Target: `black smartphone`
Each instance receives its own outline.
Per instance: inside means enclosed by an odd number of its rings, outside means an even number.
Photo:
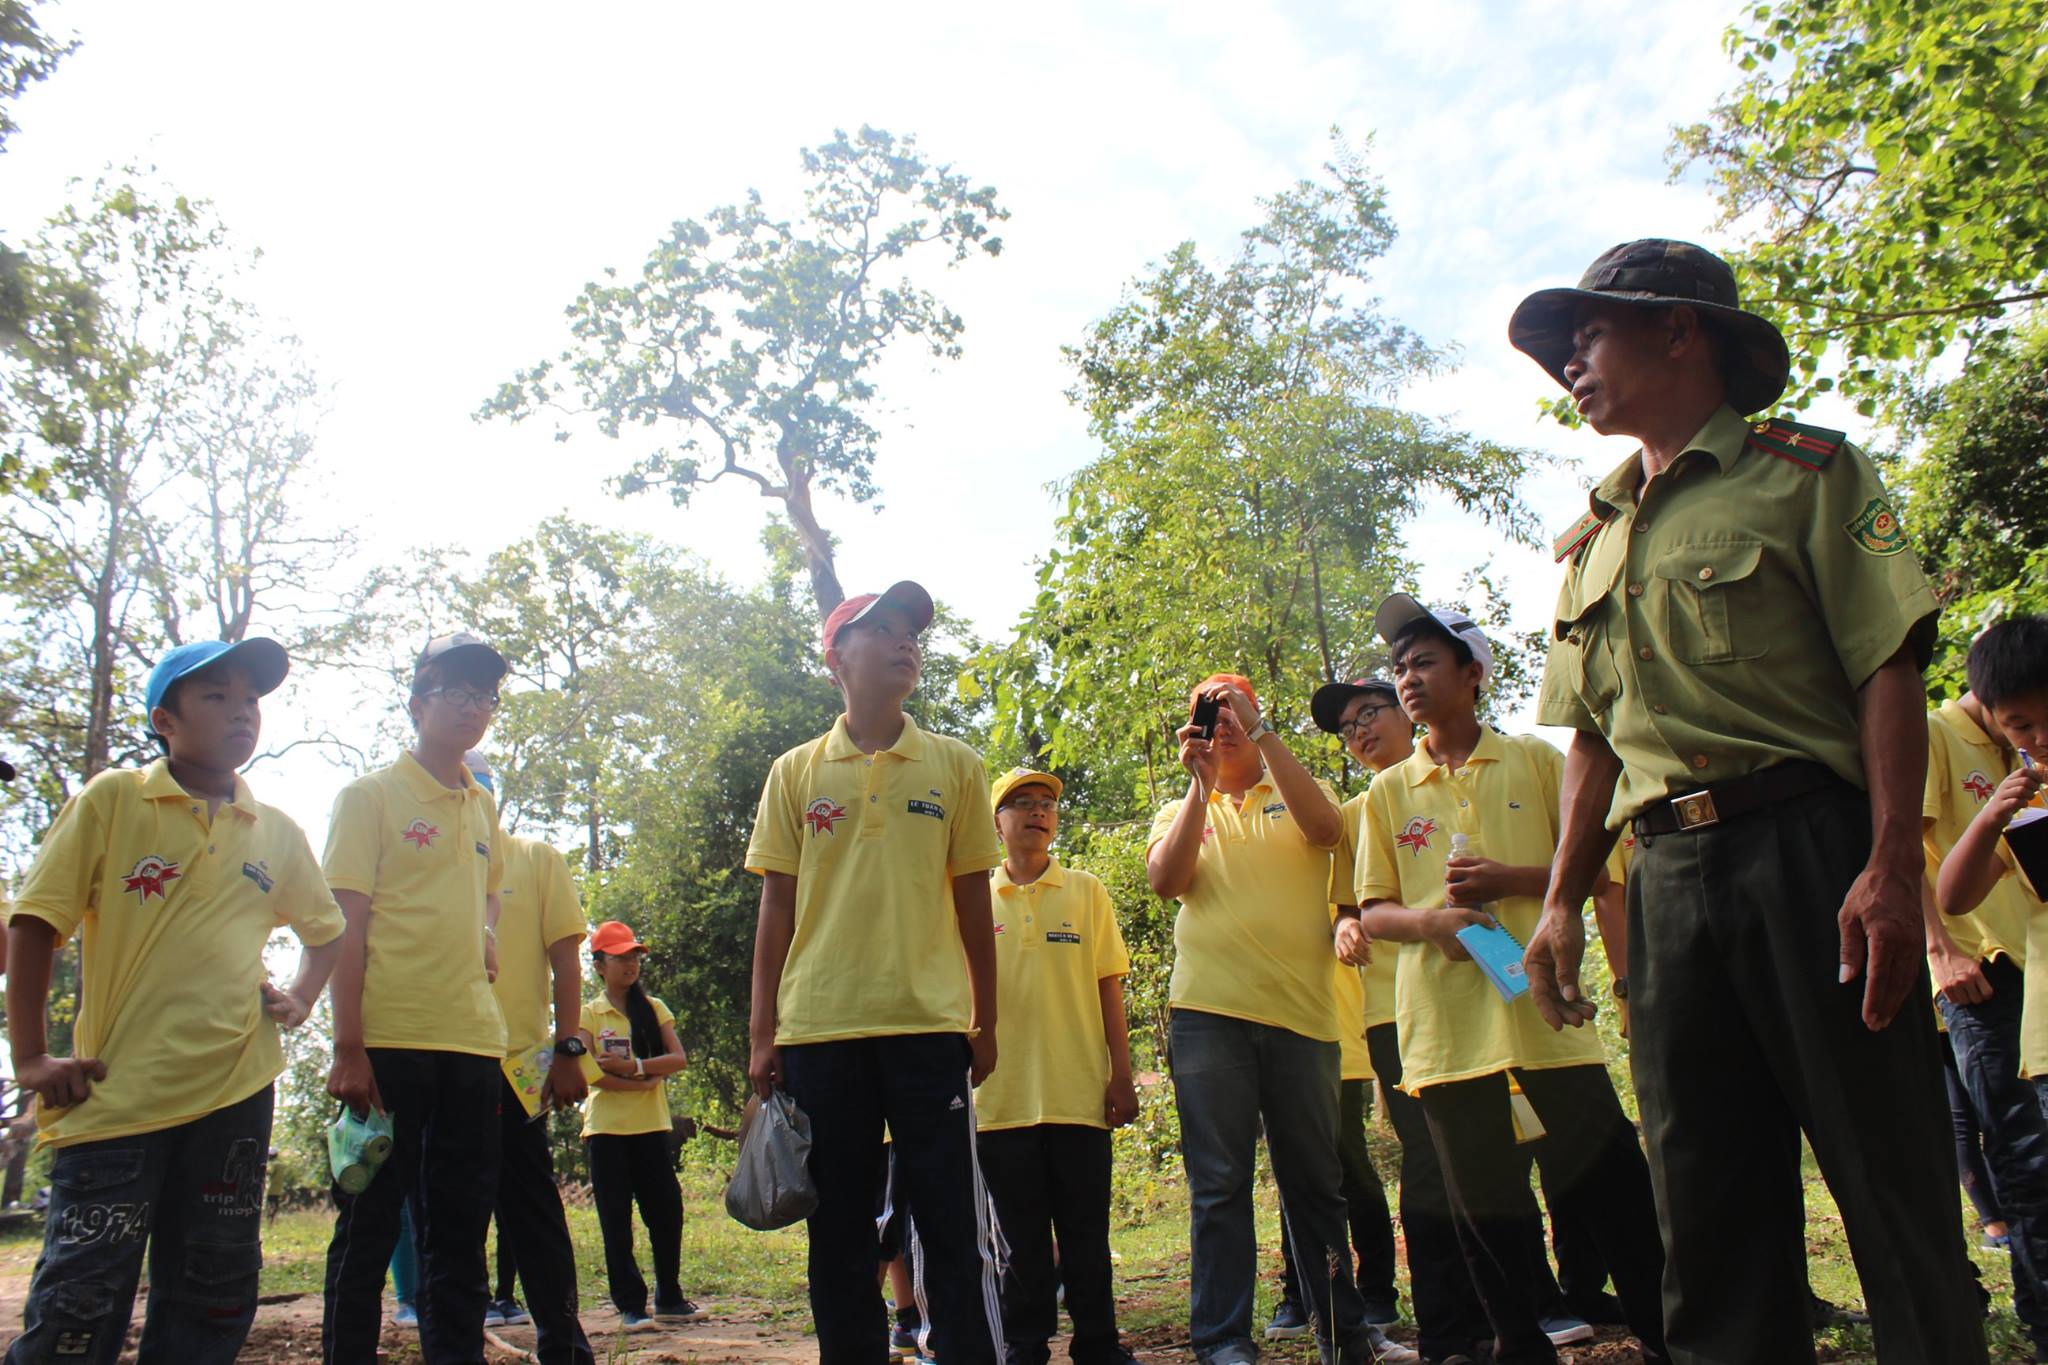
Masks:
[[[1216,723],[1222,705],[1221,698],[1214,695],[1198,698],[1193,707],[1191,722],[1196,728],[1201,739],[1210,740],[1214,738]]]

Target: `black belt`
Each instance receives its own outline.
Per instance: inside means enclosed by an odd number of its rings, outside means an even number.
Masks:
[[[1748,775],[1714,783],[1694,792],[1678,795],[1648,807],[1633,819],[1633,828],[1638,837],[1690,832],[1726,823],[1789,800],[1841,784],[1843,780],[1824,764],[1801,760],[1779,764]]]

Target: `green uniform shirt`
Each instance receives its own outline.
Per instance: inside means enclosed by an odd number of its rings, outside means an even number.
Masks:
[[[1781,422],[1751,426],[1724,405],[1658,476],[1644,485],[1640,450],[1591,493],[1591,513],[1558,542],[1559,558],[1571,560],[1559,599],[1539,704],[1540,722],[1602,734],[1624,765],[1608,824],[1614,828],[1657,801],[1793,759],[1818,760],[1858,787],[1865,784],[1856,710],[1858,688],[1908,640],[1924,666],[1931,650],[1938,608],[1869,459],[1837,434]]]

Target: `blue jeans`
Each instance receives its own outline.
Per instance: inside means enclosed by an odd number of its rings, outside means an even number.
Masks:
[[[1252,1317],[1256,1262],[1252,1190],[1255,1150],[1262,1118],[1292,1251],[1297,1256],[1320,1351],[1327,1362],[1345,1349],[1366,1346],[1365,1308],[1351,1269],[1338,1142],[1340,1080],[1339,1047],[1276,1027],[1188,1009],[1175,1009],[1170,1026],[1172,1070],[1191,1204],[1190,1331],[1196,1357],[1202,1362],[1256,1359]]]
[[[2048,1121],[2030,1084],[2020,1076],[2020,1033],[2025,973],[2005,957],[1980,964],[1993,995],[1978,1005],[1957,1005],[1937,994],[1937,1008],[1947,1026],[1960,1080],[1979,1130],[1997,1204],[2006,1214],[2011,1243],[2015,1311],[2037,1349],[2048,1349],[2048,1292],[2041,1277],[2048,1272]]]
[[[24,1330],[7,1352],[9,1365],[59,1360],[94,1365],[119,1359],[147,1249],[150,1287],[139,1351],[142,1360],[176,1360],[182,1365],[230,1365],[254,1322],[262,1257],[260,1238],[273,1094],[269,1086],[247,1099],[170,1129],[61,1147],[54,1158],[44,1249],[33,1274],[24,1315]]]

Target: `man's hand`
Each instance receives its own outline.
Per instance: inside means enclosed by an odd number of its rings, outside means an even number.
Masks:
[[[298,1027],[311,1014],[312,1004],[265,981],[260,987],[265,1013],[283,1029],[288,1030]]]
[[[1928,955],[1934,987],[1956,1005],[1974,1005],[1983,1003],[1994,994],[1978,960],[1956,949],[1952,942],[1946,941],[1929,946]]]
[[[1525,951],[1524,965],[1531,996],[1541,1018],[1556,1031],[1566,1026],[1580,1027],[1595,1017],[1596,1007],[1583,994],[1579,980],[1585,945],[1585,928],[1582,916],[1571,908],[1549,901]]]
[[[969,1039],[972,1055],[970,1075],[971,1086],[979,1087],[995,1069],[997,1062],[997,1044],[994,1030],[990,1028],[981,1028],[971,1034]]]
[[[1180,760],[1183,767],[1199,781],[1205,792],[1213,789],[1218,767],[1218,759],[1213,750],[1212,741],[1202,738],[1197,727],[1190,723],[1176,732],[1176,737],[1180,744]]]
[[[1992,821],[1998,828],[2003,829],[2020,809],[2029,803],[2048,778],[2040,768],[2026,766],[2017,770],[2004,779],[1978,817]]]
[[[91,1095],[93,1082],[104,1081],[108,1073],[105,1063],[97,1058],[54,1058],[45,1054],[32,1058],[14,1060],[16,1082],[22,1089],[36,1092],[45,1107],[54,1108],[68,1107],[81,1103]]]
[[[1139,1110],[1139,1102],[1135,1092],[1133,1080],[1129,1075],[1117,1076],[1113,1074],[1105,1091],[1105,1119],[1112,1129],[1126,1125],[1137,1117]]]
[[[1467,906],[1499,901],[1513,894],[1508,865],[1483,857],[1463,856],[1446,859],[1446,897],[1450,903]]]
[[[1372,961],[1372,940],[1360,921],[1354,916],[1344,916],[1337,921],[1334,933],[1334,951],[1339,961],[1354,967],[1364,967]]]
[[[779,1049],[771,1039],[755,1038],[751,1043],[748,1070],[749,1078],[757,1095],[764,1099],[770,1098],[774,1090],[783,1080],[782,1060]]]
[[[1233,685],[1224,684],[1214,689],[1208,695],[1223,702],[1231,711],[1241,734],[1249,734],[1256,726],[1260,717],[1259,708],[1242,691]]]
[[[542,1105],[547,1106],[574,1106],[580,1104],[588,1095],[588,1083],[582,1072],[579,1058],[556,1053],[551,1060],[547,1076],[543,1084]]]
[[[359,1117],[366,1117],[373,1112],[384,1112],[374,1072],[366,1051],[362,1046],[349,1047],[337,1044],[334,1060],[326,1086],[327,1093],[344,1104]]]
[[[1458,931],[1470,925],[1488,925],[1496,922],[1484,911],[1448,906],[1421,912],[1420,930],[1425,940],[1433,944],[1447,958],[1453,961],[1470,961],[1470,955],[1456,937]]]
[[[1890,1025],[1912,986],[1925,943],[1918,883],[1914,878],[1867,866],[1852,886],[1837,916],[1840,933],[1840,983],[1847,984],[1864,974],[1866,981],[1862,1012],[1866,1027],[1876,1032]]]

